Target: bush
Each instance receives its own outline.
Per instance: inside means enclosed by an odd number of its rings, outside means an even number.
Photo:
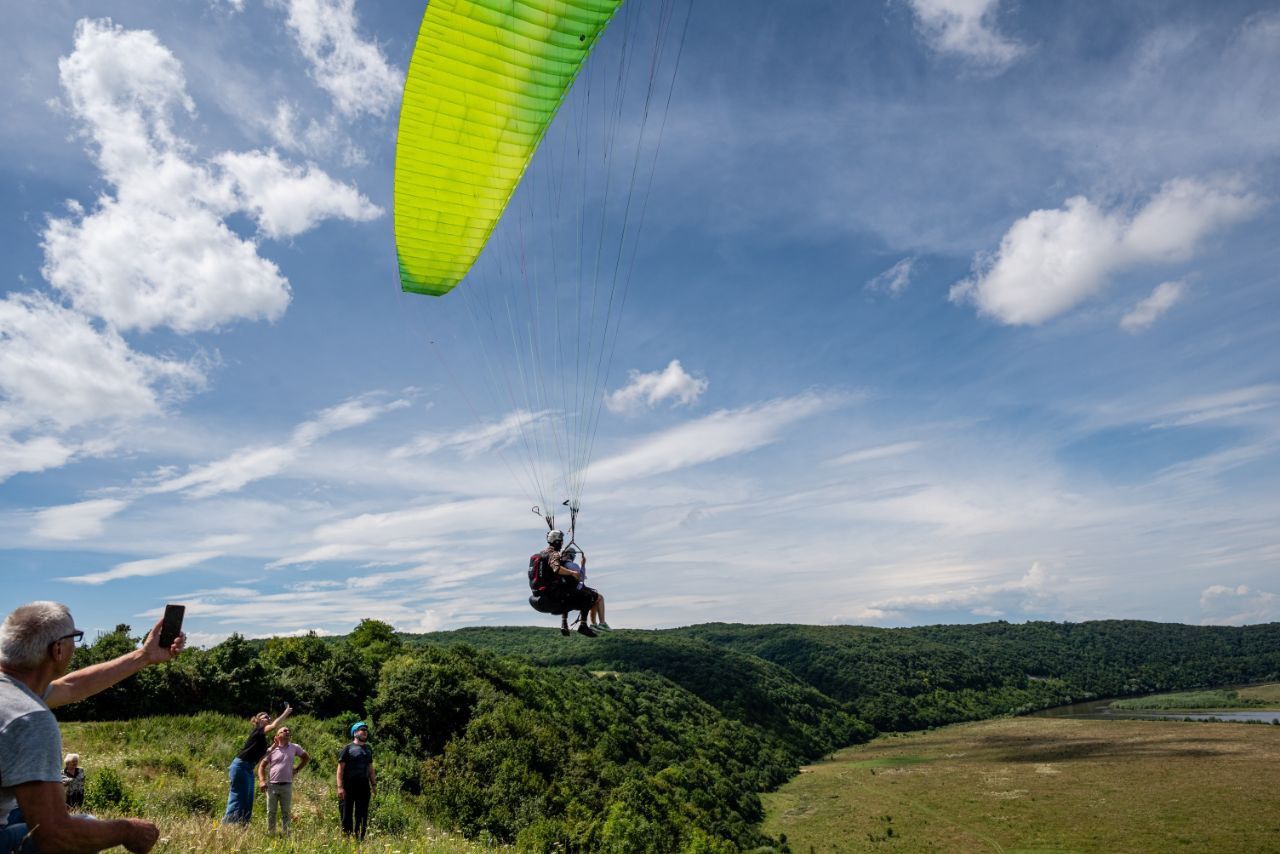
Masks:
[[[129,815],[138,813],[138,801],[128,790],[120,777],[114,770],[107,768],[88,775],[86,780],[85,807],[86,811],[108,811]]]

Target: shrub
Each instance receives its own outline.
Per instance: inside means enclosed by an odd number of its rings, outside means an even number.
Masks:
[[[86,780],[85,807],[86,811],[112,811],[128,815],[136,813],[138,803],[133,794],[128,791],[119,775],[113,769],[107,768],[88,775]]]

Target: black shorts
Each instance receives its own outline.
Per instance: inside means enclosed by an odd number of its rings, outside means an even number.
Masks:
[[[562,600],[565,604],[567,610],[577,610],[582,611],[587,610],[594,606],[599,598],[599,593],[591,588],[585,586],[581,589],[573,588],[566,592]]]

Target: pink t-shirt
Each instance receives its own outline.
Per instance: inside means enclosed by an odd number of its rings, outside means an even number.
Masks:
[[[292,742],[284,746],[273,745],[268,751],[265,757],[268,771],[267,779],[271,783],[291,783],[293,778],[294,758],[306,753],[298,744]]]

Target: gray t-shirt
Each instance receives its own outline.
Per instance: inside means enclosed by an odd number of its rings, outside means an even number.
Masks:
[[[12,787],[29,782],[61,782],[61,742],[60,731],[53,713],[42,699],[21,682],[0,672],[0,827],[7,825],[9,813],[18,805]]]

